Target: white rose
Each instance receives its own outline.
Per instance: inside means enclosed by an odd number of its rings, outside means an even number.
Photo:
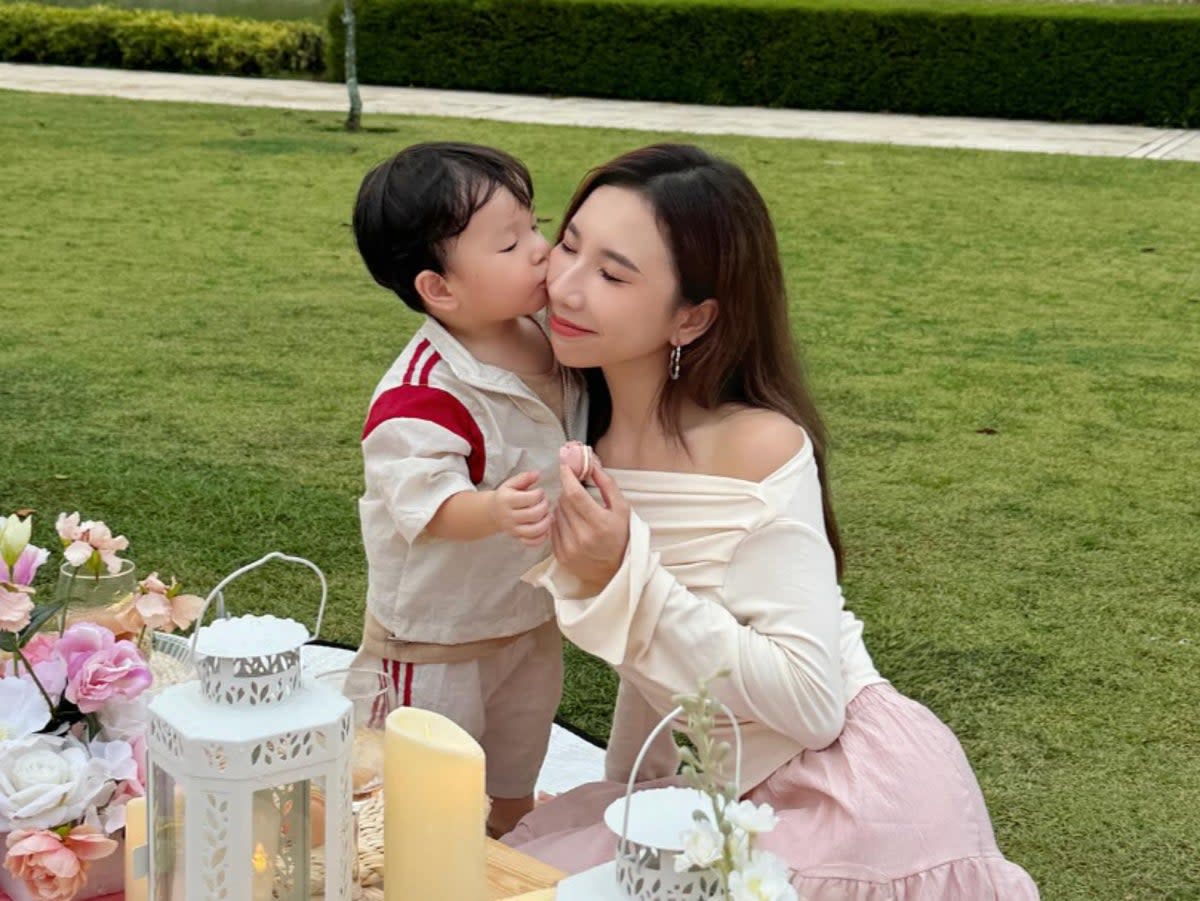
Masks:
[[[92,807],[106,803],[116,786],[106,771],[111,764],[107,761],[93,759],[86,746],[73,737],[36,734],[22,739],[0,744],[0,832],[10,832],[19,829],[49,829],[78,820]]]
[[[698,821],[695,827],[681,834],[684,846],[683,853],[674,857],[675,872],[683,872],[693,867],[706,868],[720,860],[723,852],[723,837],[707,820]]]
[[[788,868],[777,856],[765,851],[757,850],[752,852],[749,862],[742,868],[731,873],[729,879],[729,896],[732,901],[799,901],[798,893],[790,883],[790,876]]]
[[[31,680],[14,677],[0,678],[0,743],[20,739],[39,731],[47,725],[51,717],[50,710],[41,692]]]
[[[730,823],[751,835],[769,832],[778,824],[778,818],[770,804],[763,804],[756,808],[752,801],[742,801],[735,805],[730,805],[725,812]]]

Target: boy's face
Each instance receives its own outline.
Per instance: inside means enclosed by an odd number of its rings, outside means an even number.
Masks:
[[[458,302],[454,317],[462,325],[481,325],[508,320],[537,312],[547,304],[546,281],[548,244],[538,229],[534,211],[521,205],[507,189],[497,188],[492,197],[472,217],[467,227],[447,249],[445,278],[447,286]]]

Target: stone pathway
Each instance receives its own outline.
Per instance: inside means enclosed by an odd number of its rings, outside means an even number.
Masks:
[[[632,129],[660,133],[725,134],[827,141],[1064,154],[1200,162],[1200,131],[1115,125],[1080,125],[1026,121],[709,106],[580,98],[542,97],[363,85],[364,115],[385,114],[449,117],[524,123]],[[347,109],[346,89],[340,84],[292,80],[229,77],[0,63],[0,89],[154,100],[329,111]]]

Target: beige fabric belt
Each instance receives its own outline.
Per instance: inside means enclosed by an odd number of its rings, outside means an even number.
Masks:
[[[406,663],[448,663],[468,661],[488,656],[516,642],[530,632],[457,644],[442,644],[407,641],[394,635],[367,611],[360,651],[383,659]]]

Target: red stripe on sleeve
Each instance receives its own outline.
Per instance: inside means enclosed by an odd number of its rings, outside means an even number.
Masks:
[[[477,485],[483,481],[486,459],[486,451],[482,432],[466,407],[450,393],[441,389],[415,385],[403,385],[385,391],[373,403],[363,430],[362,441],[366,439],[377,427],[388,420],[402,418],[423,420],[441,426],[466,441],[470,447],[466,460],[471,482]]]
[[[418,345],[412,356],[404,378],[404,383],[409,384],[413,383],[413,377],[420,359],[430,344],[429,339],[423,339]]]
[[[428,386],[430,373],[434,367],[441,359],[440,354],[434,351],[422,369],[418,384],[424,386]]]

